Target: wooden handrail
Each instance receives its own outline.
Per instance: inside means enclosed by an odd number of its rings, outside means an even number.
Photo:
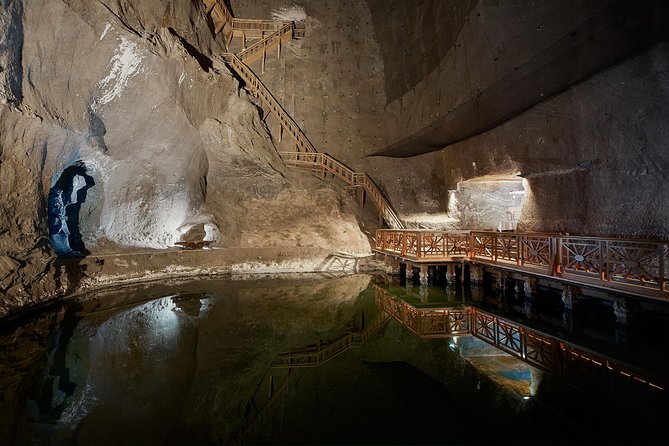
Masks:
[[[274,116],[278,119],[282,126],[289,134],[293,139],[297,147],[300,152],[310,152],[315,153],[316,149],[301,130],[297,124],[250,68],[241,61],[235,54],[229,53],[225,53],[223,57],[240,77],[245,81],[246,85],[256,97],[260,99]]]
[[[442,262],[466,260],[495,265],[499,267],[537,274],[583,285],[615,290],[646,297],[669,299],[669,282],[666,269],[669,262],[669,242],[652,240],[611,238],[571,235],[511,232],[507,233],[474,231],[466,232],[411,230],[377,230],[375,250],[411,260],[425,262]]]
[[[375,293],[375,301],[379,309],[420,337],[426,338],[470,335],[494,346],[533,366],[564,376],[565,367],[573,366],[590,368],[591,370],[630,380],[657,390],[663,390],[666,385],[664,378],[657,380],[648,376],[634,366],[579,345],[475,307],[466,305],[458,307],[430,308],[415,307],[374,283]],[[435,331],[430,331],[430,323],[437,318],[446,319]],[[411,313],[415,317],[408,320],[403,316]],[[450,316],[455,315],[461,319],[455,319]],[[504,333],[503,337],[497,334]]]
[[[231,22],[233,30],[260,30],[262,36],[265,29],[274,31],[237,54],[224,53],[223,58],[244,82],[247,88],[279,122],[282,130],[286,130],[295,143],[296,152],[283,152],[281,155],[287,165],[321,170],[341,179],[350,186],[363,188],[377,208],[389,227],[400,230],[404,225],[380,189],[367,174],[356,172],[334,158],[326,154],[319,154],[302,130],[247,64],[262,56],[264,68],[264,58],[267,50],[281,45],[286,40],[291,40],[294,36],[295,24],[291,21],[274,21],[247,19],[234,19],[223,3],[222,13],[225,23]],[[207,7],[207,12],[215,11],[221,0],[202,0]]]
[[[296,167],[304,167],[329,173],[345,181],[349,186],[358,187],[362,187],[369,196],[385,220],[389,227],[396,229],[403,229],[403,224],[393,209],[389,202],[378,187],[366,173],[358,173],[334,158],[327,154],[317,153],[285,152],[279,152],[282,158],[286,164]]]
[[[215,26],[215,30],[214,34],[218,34],[222,30],[224,29],[227,24],[233,22],[233,16],[224,1],[220,0],[202,0],[206,8],[205,12],[210,15],[214,21]],[[216,23],[218,20],[218,24]]]
[[[243,61],[247,65],[264,56],[267,51],[274,48],[285,40],[288,41],[292,40],[292,26],[288,24],[273,32],[264,38],[256,42],[242,51],[237,53],[237,57]]]
[[[293,26],[292,22],[283,20],[275,20],[253,19],[244,19],[234,18],[232,22],[234,30],[255,31],[275,31],[286,25]]]

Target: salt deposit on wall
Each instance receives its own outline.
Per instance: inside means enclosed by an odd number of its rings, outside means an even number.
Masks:
[[[119,45],[115,54],[112,58],[109,65],[109,74],[98,83],[98,95],[94,100],[91,108],[96,112],[116,98],[119,97],[126,87],[129,81],[140,69],[142,57],[137,48],[137,44],[129,40],[125,37],[121,35]],[[106,27],[101,40],[109,29]]]
[[[303,6],[295,4],[291,6],[285,6],[281,8],[275,10],[271,13],[271,17],[276,20],[286,20],[298,22],[305,21],[307,17],[307,15]]]

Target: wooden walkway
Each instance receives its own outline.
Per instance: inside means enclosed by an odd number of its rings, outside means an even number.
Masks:
[[[503,232],[484,232],[474,231],[452,232],[421,230],[377,230],[375,240],[375,251],[411,263],[436,265],[442,263],[468,261],[560,280],[576,284],[626,293],[641,297],[669,300],[666,269],[669,258],[668,243],[662,241],[604,238],[554,234]]]
[[[281,56],[281,47],[296,38],[304,37],[304,30],[295,27],[294,21],[239,19],[233,17],[223,0],[202,0],[207,14],[212,18],[215,34],[223,33],[228,49],[233,38],[238,37],[242,39],[242,51],[236,54],[225,52],[222,56],[227,64],[241,79],[250,93],[260,101],[264,109],[278,120],[280,142],[285,131],[294,142],[296,151],[279,153],[288,166],[303,168],[320,173],[325,177],[329,174],[345,182],[347,186],[361,190],[363,205],[367,195],[377,208],[381,224],[384,220],[389,228],[402,229],[404,225],[381,190],[367,174],[356,172],[329,155],[319,153],[303,131],[248,65],[261,60],[261,71],[264,72],[266,56],[276,49],[277,57]],[[247,39],[255,39],[254,43],[247,47]]]
[[[576,284],[614,290],[645,297],[669,299],[665,277],[667,257],[667,243],[638,240],[624,240],[542,234],[499,233],[466,231],[451,232],[404,230],[405,226],[381,190],[367,174],[356,172],[326,153],[319,153],[304,132],[248,65],[260,61],[263,72],[267,55],[276,50],[277,57],[281,57],[281,47],[295,38],[304,37],[304,31],[297,28],[292,21],[247,19],[235,18],[222,0],[201,0],[212,20],[214,33],[223,33],[228,48],[233,38],[242,39],[242,49],[238,54],[224,53],[222,58],[244,83],[247,89],[278,122],[280,141],[284,132],[294,141],[295,151],[279,153],[287,166],[308,169],[325,177],[329,175],[360,191],[362,204],[368,196],[378,210],[380,222],[393,230],[377,230],[375,251],[409,262],[421,264],[435,264],[459,261],[466,261],[494,265],[501,268],[564,280]],[[254,41],[247,47],[247,40]]]
[[[666,384],[654,378],[645,377],[644,373],[621,361],[607,357],[582,347],[474,307],[464,306],[453,308],[416,308],[396,297],[381,287],[374,285],[376,292],[376,303],[379,309],[388,314],[418,336],[424,338],[440,338],[471,335],[531,365],[562,377],[579,381],[588,377],[609,377],[631,381],[656,390],[664,390]]]

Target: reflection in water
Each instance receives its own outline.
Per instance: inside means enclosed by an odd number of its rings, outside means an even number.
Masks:
[[[192,282],[169,289],[144,288],[93,299],[83,305],[43,317],[44,323],[36,321],[3,334],[0,341],[5,350],[0,360],[5,408],[1,434],[10,443],[80,444],[275,443],[395,443],[565,443],[618,440],[641,435],[645,441],[665,440],[652,417],[637,426],[617,425],[638,407],[628,398],[629,411],[607,411],[607,402],[598,400],[594,412],[581,390],[573,390],[556,377],[508,351],[520,337],[506,331],[507,341],[493,345],[472,334],[472,315],[465,317],[463,293],[457,288],[389,287],[401,294],[401,299],[370,285],[370,276],[360,275],[335,278],[304,277],[278,279]],[[639,397],[651,414],[658,397],[643,390]],[[610,387],[601,392],[589,387],[590,396],[605,397]],[[485,299],[474,291],[466,299]]]

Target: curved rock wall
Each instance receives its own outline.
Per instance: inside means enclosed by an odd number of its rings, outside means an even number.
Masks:
[[[69,239],[62,226],[81,238],[86,253],[96,254],[167,248],[185,237],[205,238],[226,247],[302,246],[332,252],[369,253],[369,243],[357,224],[353,199],[342,189],[311,178],[308,173],[287,172],[276,151],[260,112],[222,63],[211,57],[222,49],[211,34],[209,21],[200,2],[120,1],[89,2],[81,0],[46,2],[26,0],[3,3],[0,13],[0,99],[0,203],[0,314],[61,294],[67,287],[67,273],[56,269],[49,239]],[[86,187],[76,184],[62,185],[62,173],[75,165],[85,175]],[[50,206],[49,195],[63,199],[66,206]]]
[[[559,231],[584,234],[668,238],[666,188],[668,125],[669,111],[667,65],[669,50],[666,43],[659,43],[536,105],[498,127],[430,154],[410,158],[412,163],[433,164],[432,175],[441,181],[443,189],[455,190],[458,182],[487,175],[522,173],[527,181],[528,191],[519,224],[520,229],[535,231]],[[462,28],[447,52],[430,50],[434,30],[430,21],[418,20],[403,7],[394,7],[372,0],[368,0],[385,63],[386,88],[397,89],[398,65],[408,71],[407,78],[412,80],[420,72],[420,81],[414,85],[407,84],[398,99],[389,101],[386,111],[399,115],[402,137],[427,127],[441,116],[447,116],[470,102],[484,115],[490,112],[480,100],[482,93],[547,52],[572,31],[602,16],[611,17],[616,7],[635,8],[630,3],[611,0],[571,0],[535,3],[531,9],[524,1],[501,2],[481,0],[472,8],[470,2],[453,2],[448,9],[443,2],[426,1],[423,9],[434,10],[442,23],[454,15],[461,18]],[[406,46],[380,34],[397,27],[414,40],[423,41],[423,51],[407,53]],[[499,93],[510,98],[526,91],[522,82]],[[575,67],[588,62],[574,56],[569,62]],[[640,11],[653,6],[652,0],[638,4]],[[530,79],[539,85],[544,81],[540,78]]]

